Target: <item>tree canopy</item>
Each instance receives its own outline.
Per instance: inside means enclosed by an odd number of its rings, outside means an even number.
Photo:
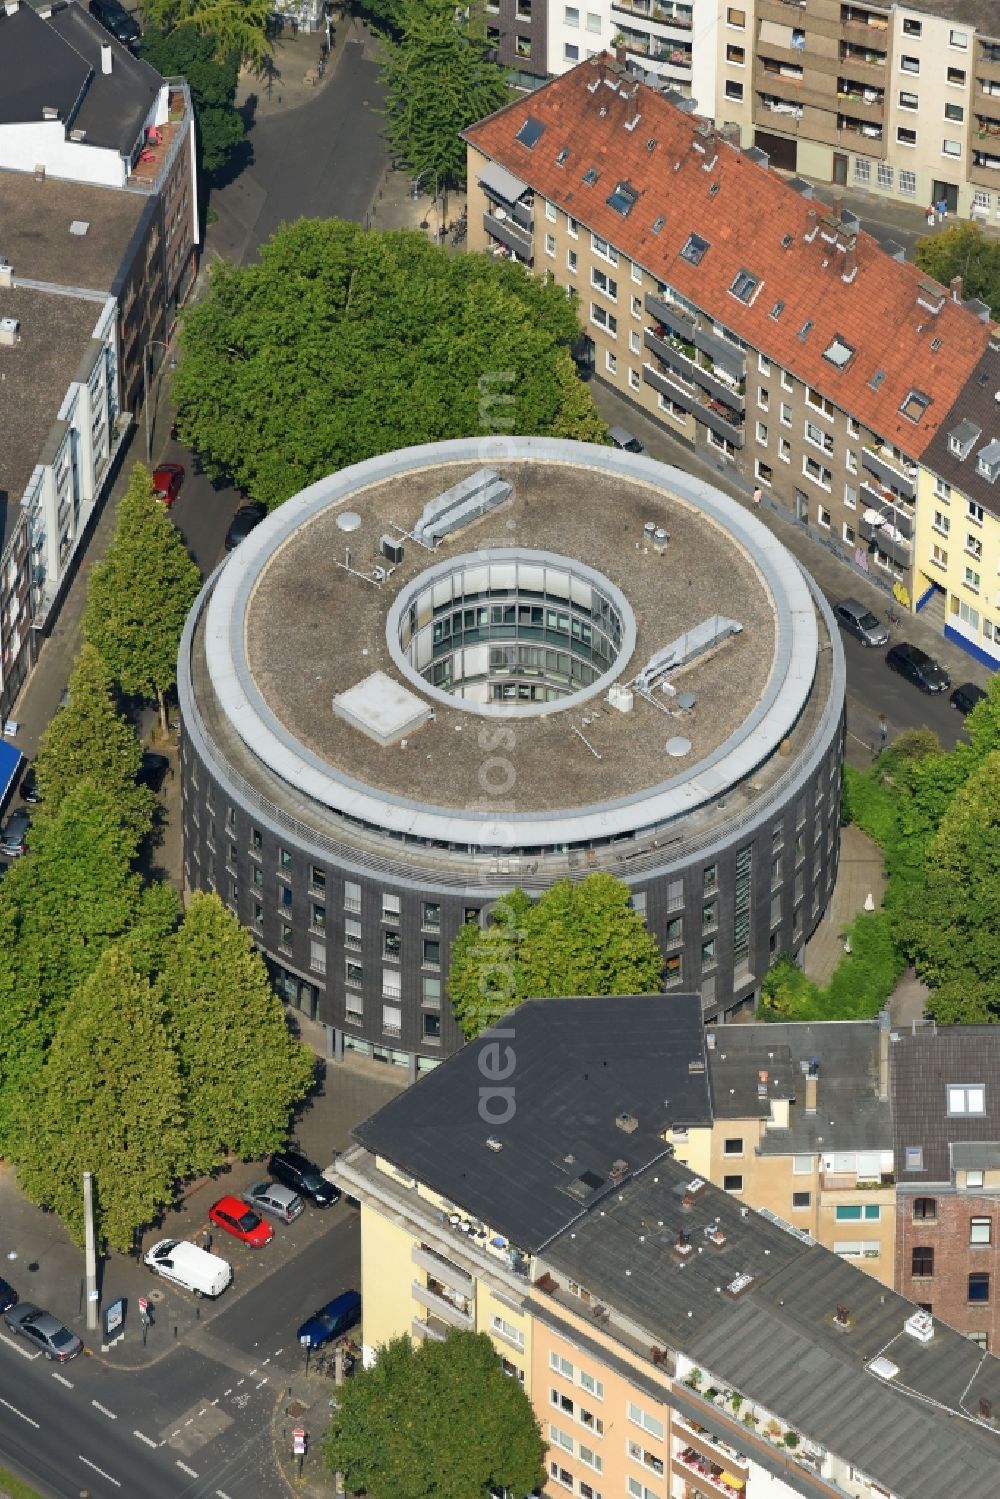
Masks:
[[[449,256],[416,231],[366,232],[339,220],[303,220],[282,228],[262,251],[260,263],[240,268],[216,263],[207,295],[184,317],[183,354],[173,385],[182,440],[198,450],[210,475],[231,480],[271,508],[332,470],[408,445],[496,431],[595,438],[604,432],[586,387],[568,380],[566,354],[578,327],[574,308],[560,287],[545,284],[511,261],[494,262],[478,255]]]
[[[163,505],[154,498],[149,471],[136,464],[128,487],[119,504],[116,529],[106,556],[92,571],[83,623],[84,638],[97,648],[112,678],[124,693],[158,701],[162,724],[166,728],[166,695],[175,684],[177,657],[183,626],[201,584],[201,576]]]
[[[268,981],[266,969],[249,936],[215,894],[195,893],[167,951],[157,985],[179,1067],[184,1128],[183,1171],[207,1173],[229,1152],[248,1159],[278,1148],[286,1138],[291,1110],[309,1089],[313,1074],[312,1055],[290,1034],[280,1003]]]
[[[145,25],[158,33],[170,35],[179,29],[191,29],[214,40],[216,59],[223,61],[235,54],[238,60],[259,71],[271,54],[269,31],[274,5],[273,0],[143,0],[142,8]]]
[[[954,222],[941,232],[917,239],[914,258],[919,268],[947,287],[955,276],[963,277],[964,296],[982,299],[996,316],[1000,316],[1000,243],[985,234],[974,222]]]
[[[542,1462],[545,1446],[529,1400],[517,1381],[506,1375],[487,1335],[454,1331],[441,1343],[427,1341],[416,1349],[405,1335],[381,1347],[374,1366],[355,1375],[343,1388],[324,1444],[328,1467],[343,1474],[349,1492],[369,1494],[370,1499],[487,1499],[494,1492],[528,1495],[546,1482]]]
[[[204,172],[211,174],[224,166],[246,135],[244,121],[235,104],[240,58],[235,48],[221,57],[216,36],[208,31],[202,32],[190,21],[171,31],[148,30],[143,36],[141,51],[142,57],[164,77],[183,76],[189,84],[195,117],[200,161]]]
[[[477,20],[465,19],[450,0],[400,0],[391,19],[400,41],[385,44],[386,61],[382,71],[386,92],[387,132],[394,151],[405,160],[414,173],[438,176],[440,187],[465,180],[467,152],[460,132],[503,106],[510,98],[505,72],[487,56],[489,49]]]
[[[1000,822],[1000,753],[1000,749],[987,756],[966,783],[956,792],[929,847],[926,885],[918,908],[911,912],[907,927],[913,957],[921,974],[933,987],[928,1007],[937,1020],[946,1024],[977,1024],[1000,1021]]]
[[[473,923],[461,928],[452,946],[447,988],[455,1015],[467,1039],[471,1039],[526,998],[657,993],[662,985],[662,955],[641,916],[629,907],[630,888],[609,874],[597,873],[578,881],[561,880],[534,902],[520,889],[498,900],[485,931]]]
[[[28,1105],[30,1115],[19,1132],[18,1182],[31,1200],[54,1207],[78,1244],[83,1242],[82,1172],[94,1173],[96,1214],[102,1234],[114,1249],[131,1250],[135,1226],[151,1221],[172,1196],[180,1145],[180,1094],[176,1058],[168,1043],[160,1005],[146,979],[138,975],[120,951],[107,950],[60,1019],[40,1079],[37,1098]]]
[[[137,786],[134,780],[141,761],[142,750],[131,726],[118,712],[107,667],[93,645],[83,644],[69,678],[69,703],[53,717],[41,738],[35,764],[38,789],[46,817],[57,813],[66,795],[86,780],[108,793],[121,810],[123,822],[137,833],[137,842],[149,828],[154,797],[149,788]]]

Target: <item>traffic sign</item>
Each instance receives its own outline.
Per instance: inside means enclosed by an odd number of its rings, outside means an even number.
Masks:
[[[292,1434],[293,1442],[293,1456],[304,1456],[306,1451],[306,1433],[304,1428],[300,1427],[295,1427]]]

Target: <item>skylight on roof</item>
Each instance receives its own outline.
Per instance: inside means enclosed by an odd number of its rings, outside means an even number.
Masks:
[[[847,343],[839,334],[835,334],[831,343],[822,356],[840,370],[844,369],[853,357],[855,352],[854,348]]]
[[[779,299],[775,303],[771,310],[770,315],[771,318],[776,321],[781,315],[784,309],[785,305],[784,301]]]
[[[646,143],[646,147],[647,151],[651,152],[656,148],[657,143],[655,138],[649,138]]]
[[[561,166],[568,160],[570,153],[568,148],[564,148],[560,150],[555,159],[555,164]]]
[[[916,389],[911,389],[899,408],[901,413],[915,423],[919,422],[931,403],[931,397]]]
[[[520,129],[516,132],[515,139],[531,150],[537,143],[544,131],[545,127],[543,123],[529,114]]]
[[[805,341],[808,337],[814,326],[813,320],[809,319],[804,322],[797,335],[800,340]]]
[[[878,369],[873,375],[868,383],[870,388],[875,392],[879,389],[885,378],[885,370]]]
[[[680,253],[681,257],[693,265],[699,265],[705,254],[710,247],[709,243],[696,233],[691,233]]]
[[[758,279],[746,270],[742,268],[737,274],[729,288],[730,293],[744,304],[749,305],[759,284]]]
[[[618,183],[615,189],[607,198],[607,204],[623,217],[627,217],[638,200],[639,192],[626,181]]]
[[[589,167],[585,173],[582,180],[585,185],[592,186],[597,182],[599,175],[598,169],[594,167]]]
[[[656,234],[660,233],[665,225],[666,221],[665,217],[661,215],[656,218],[652,226],[652,232]]]
[[[787,249],[792,245],[794,236],[791,234],[785,234],[782,239],[781,244],[783,248]]]

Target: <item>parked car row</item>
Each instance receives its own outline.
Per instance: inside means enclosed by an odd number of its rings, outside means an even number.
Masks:
[[[898,642],[887,651],[885,659],[888,668],[929,694],[936,694],[947,690],[951,683],[947,672],[925,651],[909,642]],[[848,598],[834,606],[834,615],[841,627],[867,647],[881,647],[889,642],[889,629],[870,608],[853,598]],[[953,689],[949,701],[965,717],[986,695],[985,690],[974,683],[965,683]]]

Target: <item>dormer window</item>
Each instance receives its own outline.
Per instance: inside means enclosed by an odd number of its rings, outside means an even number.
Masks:
[[[991,483],[995,483],[1000,471],[1000,439],[995,438],[979,452],[977,460],[977,474]]]
[[[970,420],[966,418],[959,422],[957,426],[949,431],[948,438],[949,452],[961,461],[965,460],[969,455],[975,443],[981,435],[981,429]]]
[[[947,1085],[947,1111],[949,1116],[985,1115],[985,1089],[983,1085]]]
[[[730,293],[737,299],[746,305],[750,304],[759,285],[758,279],[744,269],[739,271],[729,288]]]
[[[918,423],[931,403],[931,397],[916,389],[912,389],[901,404],[899,412],[913,422]]]
[[[627,182],[619,182],[612,194],[606,200],[609,206],[623,217],[627,217],[638,200],[639,192]]]
[[[829,346],[824,352],[823,357],[830,362],[838,369],[843,370],[853,357],[855,350],[837,333]]]
[[[691,233],[680,253],[683,259],[696,266],[700,264],[709,247],[709,243],[696,233]]]

